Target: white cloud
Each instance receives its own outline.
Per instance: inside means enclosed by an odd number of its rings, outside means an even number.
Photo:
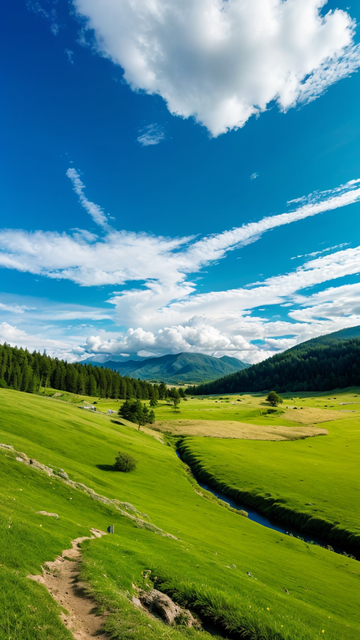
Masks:
[[[72,181],[74,192],[78,195],[80,203],[91,217],[96,224],[105,229],[109,228],[108,224],[108,220],[106,215],[103,210],[100,206],[88,200],[84,194],[85,186],[81,180],[78,172],[73,168],[69,168],[66,173],[67,177]]]
[[[50,29],[52,33],[56,36],[58,35],[60,29],[60,25],[58,24],[57,17],[57,11],[53,8],[48,11],[44,9],[38,1],[34,0],[27,0],[27,8],[35,13],[37,13],[50,22]]]
[[[299,341],[360,322],[355,296],[338,287],[340,298],[328,299],[306,293],[306,289],[346,276],[357,274],[360,269],[360,247],[348,248],[326,255],[321,255],[288,273],[274,276],[242,288],[199,294],[196,289],[196,280],[188,279],[206,265],[215,263],[230,251],[259,239],[266,231],[360,201],[360,180],[352,180],[345,185],[292,201],[298,206],[293,211],[263,218],[259,221],[200,239],[191,237],[171,238],[156,237],[144,233],[118,232],[105,225],[102,209],[95,211],[105,232],[102,238],[81,229],[74,229],[72,235],[38,231],[4,230],[0,232],[0,266],[58,279],[66,279],[85,286],[120,285],[137,281],[137,285],[113,293],[109,301],[112,310],[48,304],[36,310],[14,301],[3,299],[3,310],[12,311],[19,318],[25,316],[35,335],[40,322],[42,337],[59,336],[59,342],[68,341],[72,348],[79,347],[79,353],[131,353],[138,352],[159,353],[186,351],[235,355],[245,361],[256,362],[286,346],[286,340]],[[79,321],[84,319],[115,322],[124,327],[129,327],[128,331],[95,334],[90,327],[81,327],[79,337],[64,335],[64,329],[58,326],[65,321]],[[266,305],[289,307],[288,316],[267,318],[256,316],[256,309]],[[88,210],[93,205],[84,196],[84,185],[75,170],[71,175],[82,205]],[[259,347],[250,342],[256,339],[264,341]],[[45,320],[52,324],[44,327]],[[27,311],[22,316],[20,308]],[[12,321],[18,326],[18,319]]]
[[[13,313],[18,314],[23,314],[26,310],[30,309],[28,307],[24,305],[12,304],[8,304],[0,303],[0,311]]]
[[[61,354],[61,357],[72,360],[76,359],[71,354],[73,347],[71,343],[59,340],[55,340],[49,339],[40,334],[38,335],[30,334],[19,328],[6,322],[2,322],[0,325],[0,344],[5,342],[12,346],[16,346],[26,348],[30,351],[47,349],[49,355],[57,355]]]
[[[251,174],[250,179],[253,180],[257,178],[259,174],[255,172]]]
[[[124,69],[124,77],[133,90],[143,90],[150,94],[162,96],[172,114],[187,118],[192,116],[215,136],[235,128],[242,127],[251,116],[265,110],[271,101],[276,101],[281,111],[316,98],[330,85],[353,72],[360,64],[360,51],[353,43],[354,23],[348,13],[337,9],[325,12],[326,0],[174,0],[152,0],[148,2],[139,0],[72,0],[75,8],[95,34],[97,50]]]
[[[267,231],[360,201],[360,179],[351,181],[331,191],[316,193],[299,201],[300,206],[290,212],[262,218],[259,222],[249,223],[219,234],[209,235],[199,240],[190,237],[170,238],[157,237],[147,234],[113,230],[108,226],[106,216],[101,208],[88,200],[83,193],[85,187],[74,168],[67,171],[82,205],[107,234],[101,238],[78,229],[72,234],[39,231],[7,230],[0,231],[0,266],[53,278],[69,280],[84,286],[114,285],[134,281],[145,281],[144,287],[123,292],[132,305],[145,313],[146,306],[159,308],[174,300],[183,298],[195,291],[194,283],[187,280],[188,274],[199,272],[201,268],[222,259],[230,251],[256,241]]]
[[[335,249],[339,249],[349,245],[351,243],[342,243],[337,245],[336,245],[316,251],[309,253],[299,255],[292,257],[291,256],[291,260],[310,257],[314,257],[323,253],[324,253],[335,250]]]
[[[165,134],[162,127],[155,123],[153,123],[139,130],[139,135],[137,139],[141,146],[153,146],[158,144],[165,139]]]
[[[73,57],[73,51],[67,48],[65,48],[64,53],[66,54],[68,61],[70,64],[74,64]]]

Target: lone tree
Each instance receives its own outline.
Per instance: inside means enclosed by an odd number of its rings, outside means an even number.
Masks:
[[[140,431],[141,426],[145,426],[147,424],[153,424],[155,420],[155,416],[154,411],[148,409],[148,407],[139,400],[133,402],[126,401],[119,409],[119,415],[125,419],[130,421],[138,425],[138,430]]]
[[[114,468],[115,470],[125,472],[130,472],[136,468],[137,462],[134,457],[129,454],[119,451],[115,461]]]
[[[158,405],[159,397],[159,393],[157,389],[154,389],[154,390],[150,398],[150,402],[149,403],[152,408],[156,407]]]
[[[177,406],[180,404],[181,400],[181,396],[178,390],[174,387],[169,390],[168,395],[170,400],[174,405],[175,412],[177,410]]]
[[[283,403],[283,399],[274,391],[270,391],[266,399],[266,400],[271,406],[275,407],[279,404]]]

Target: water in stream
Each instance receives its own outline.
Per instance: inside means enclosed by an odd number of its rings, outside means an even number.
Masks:
[[[291,535],[300,538],[306,542],[313,542],[322,547],[326,548],[329,544],[336,553],[343,553],[342,549],[316,535],[310,535],[302,531],[291,526],[282,525],[278,520],[271,519],[246,505],[237,501],[223,493],[218,491],[196,478],[197,483],[205,490],[211,493],[219,499],[225,502],[234,509],[246,511],[249,519],[261,525],[287,535]],[[182,460],[180,453],[176,451],[177,456]]]

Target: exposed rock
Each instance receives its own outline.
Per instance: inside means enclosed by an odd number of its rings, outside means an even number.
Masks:
[[[191,612],[174,603],[170,597],[163,593],[153,588],[150,592],[140,592],[139,600],[144,607],[152,614],[162,619],[167,624],[172,626],[179,625],[190,627],[194,626],[198,627],[200,626],[199,621],[195,619]],[[137,601],[138,599],[134,597],[133,601]]]
[[[38,511],[37,514],[45,516],[54,517],[57,519],[59,519],[59,518],[58,514],[44,511]]]
[[[137,509],[130,503],[126,502],[122,502],[116,499],[112,500],[119,506],[122,508],[136,513],[137,511]]]

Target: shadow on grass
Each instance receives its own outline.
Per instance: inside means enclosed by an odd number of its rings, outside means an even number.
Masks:
[[[114,466],[114,465],[99,464],[95,466],[97,467],[97,468],[104,471],[110,471],[114,472],[117,471]]]

